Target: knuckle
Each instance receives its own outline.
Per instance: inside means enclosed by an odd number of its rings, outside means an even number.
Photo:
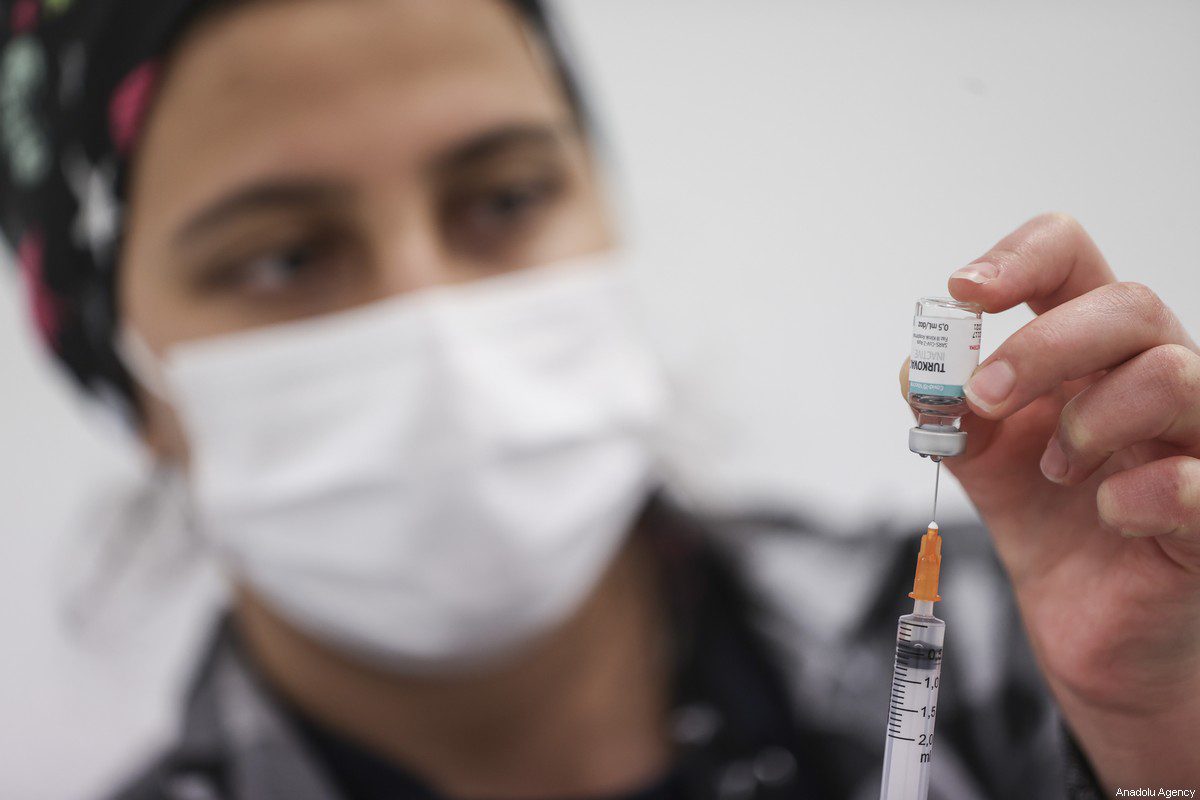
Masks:
[[[1071,215],[1061,212],[1049,212],[1034,218],[1031,225],[1033,234],[1032,239],[1042,241],[1054,240],[1069,243],[1070,249],[1079,250],[1090,239],[1081,223]]]
[[[1200,524],[1198,517],[1200,513],[1200,461],[1191,458],[1181,457],[1176,462],[1175,468],[1168,471],[1172,478],[1170,487],[1173,492],[1183,517],[1180,523],[1194,525]]]
[[[997,245],[988,251],[981,259],[998,267],[999,269],[1004,270],[1021,263],[1024,257],[1018,250],[1005,246]]]
[[[1003,269],[1011,267],[1017,272],[1032,275],[1047,269],[1046,253],[1077,252],[1089,238],[1080,223],[1071,215],[1060,212],[1049,212],[1033,217],[1014,233],[997,244],[983,258]]]
[[[1172,318],[1173,314],[1156,292],[1144,284],[1137,282],[1122,282],[1113,285],[1112,292],[1116,303],[1150,326],[1159,327],[1167,325]]]
[[[1123,482],[1122,491],[1136,510],[1135,516],[1143,521],[1147,518],[1157,519],[1164,530],[1177,530],[1196,525],[1200,520],[1200,461],[1186,456],[1177,456],[1166,459],[1146,468],[1144,473],[1131,480]]]
[[[1162,470],[1158,477],[1162,499],[1173,501],[1181,506],[1185,498],[1188,480],[1179,464],[1171,464]]]
[[[1039,226],[1074,235],[1083,232],[1083,226],[1075,217],[1065,212],[1054,211],[1041,214],[1034,218],[1033,222]]]
[[[1025,353],[1034,356],[1060,352],[1069,342],[1069,332],[1061,325],[1054,322],[1050,316],[1036,318],[1032,324],[1027,326],[1020,340]]]
[[[1184,346],[1177,344],[1168,344],[1154,347],[1144,353],[1143,357],[1148,371],[1147,380],[1161,387],[1175,399],[1195,402],[1200,400],[1200,356]]]
[[[1132,305],[1154,305],[1161,302],[1156,293],[1149,287],[1143,283],[1132,281],[1126,281],[1114,284],[1114,289],[1119,293],[1119,297]]]

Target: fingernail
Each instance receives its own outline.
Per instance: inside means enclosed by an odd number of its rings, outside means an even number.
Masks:
[[[1067,474],[1069,467],[1069,462],[1057,438],[1056,436],[1050,440],[1040,461],[1040,468],[1045,477],[1058,484]]]
[[[998,267],[993,264],[985,262],[971,264],[956,271],[951,274],[950,279],[962,279],[970,281],[980,285],[985,284],[998,277],[999,273]]]
[[[973,402],[987,410],[991,410],[1003,402],[1011,393],[1015,385],[1016,377],[1012,368],[1005,361],[995,361],[976,372],[964,388],[965,393]]]
[[[1120,535],[1127,539],[1136,539],[1156,537],[1162,535],[1161,530],[1157,531],[1143,530],[1137,530],[1123,527],[1119,529]]]

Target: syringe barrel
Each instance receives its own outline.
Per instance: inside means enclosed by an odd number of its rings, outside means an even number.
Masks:
[[[880,800],[925,800],[928,792],[932,746],[941,669],[945,624],[938,618],[923,613],[906,615],[899,618],[895,666],[889,704]]]

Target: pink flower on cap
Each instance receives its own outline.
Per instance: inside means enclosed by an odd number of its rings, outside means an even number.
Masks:
[[[59,325],[59,302],[49,291],[44,283],[42,274],[44,253],[44,240],[41,232],[35,229],[28,232],[22,237],[17,249],[17,259],[26,287],[30,312],[40,337],[50,346],[54,346]]]
[[[119,154],[126,155],[130,152],[140,131],[158,72],[158,63],[152,60],[144,62],[127,74],[114,91],[110,101],[109,110],[110,135]]]
[[[12,6],[10,26],[13,34],[20,34],[35,27],[38,13],[38,5],[36,0],[19,0]]]

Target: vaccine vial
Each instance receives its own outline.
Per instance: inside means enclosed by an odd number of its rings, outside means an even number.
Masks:
[[[979,363],[982,325],[982,308],[977,304],[957,301],[951,298],[923,298],[917,301],[913,324],[909,377],[909,402],[918,415],[917,425],[909,431],[909,450],[935,460],[960,454],[966,449],[966,434],[957,427],[960,418],[969,412],[963,388]]]

